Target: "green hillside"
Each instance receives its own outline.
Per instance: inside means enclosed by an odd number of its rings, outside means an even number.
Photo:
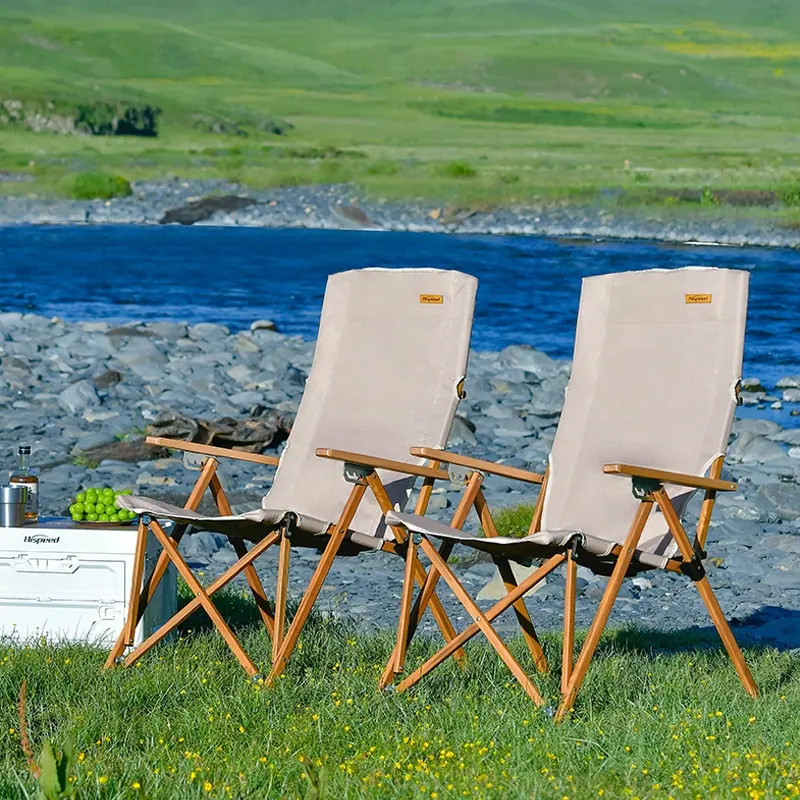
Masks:
[[[30,131],[22,124],[0,124],[0,170],[30,172],[35,183],[0,182],[0,191],[66,190],[75,172],[101,168],[133,179],[166,174],[228,177],[259,186],[353,179],[370,191],[389,195],[438,197],[463,202],[527,202],[535,198],[594,197],[600,189],[623,189],[632,202],[661,202],[665,194],[691,190],[757,189],[773,191],[790,207],[800,190],[800,4],[793,0],[765,0],[756,8],[748,0],[579,0],[297,0],[293,2],[146,0],[133,4],[116,0],[21,0],[0,6],[0,100],[14,99],[44,116],[100,102],[161,107],[157,138],[76,136]]]

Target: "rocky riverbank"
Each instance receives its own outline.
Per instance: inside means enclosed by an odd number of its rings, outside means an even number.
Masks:
[[[640,239],[679,242],[710,242],[719,244],[800,247],[800,228],[783,224],[778,217],[759,213],[744,215],[741,210],[699,207],[692,211],[653,206],[632,210],[608,204],[558,205],[535,208],[447,208],[424,202],[401,203],[362,198],[354,188],[346,185],[295,187],[259,191],[222,181],[187,181],[136,182],[132,196],[105,200],[84,201],[21,197],[0,197],[0,225],[23,224],[148,224],[173,223],[256,227],[353,229],[474,234]]]
[[[182,504],[197,474],[184,469],[181,459],[168,453],[150,459],[138,444],[146,430],[215,421],[210,429],[222,436],[252,437],[253,447],[282,441],[281,432],[296,412],[313,355],[313,343],[280,334],[264,320],[234,335],[221,325],[160,322],[113,325],[104,322],[70,323],[34,315],[0,314],[0,400],[4,421],[0,435],[0,451],[11,469],[17,443],[32,444],[34,462],[41,468],[43,514],[65,514],[69,497],[83,484],[112,484]],[[745,638],[800,649],[800,429],[783,429],[767,419],[749,418],[736,420],[724,477],[739,481],[739,492],[720,496],[708,543],[710,579],[727,614],[737,619]],[[471,353],[467,391],[451,434],[452,449],[541,472],[554,435],[571,366],[525,346],[512,346],[498,353]],[[323,607],[371,625],[391,627],[396,617],[403,566],[401,560],[380,552],[353,559],[338,559],[324,593]],[[685,578],[660,573],[647,573],[626,583],[611,621],[676,629],[709,625],[695,588]],[[257,507],[270,484],[271,470],[234,461],[221,469],[236,512]],[[236,557],[222,536],[202,532],[185,539],[184,554],[210,577],[222,572]],[[530,599],[532,611],[542,630],[560,626],[563,577],[552,577]],[[800,410],[800,376],[787,376],[777,387],[763,387],[754,379],[745,384],[747,403],[761,405],[778,399]],[[463,561],[457,566],[462,582],[488,603],[498,594],[492,564]],[[499,509],[535,500],[522,484],[489,477],[485,486],[490,504]],[[578,623],[586,626],[606,581],[581,568]],[[291,591],[298,592],[306,585],[318,555],[298,550],[293,556]],[[459,498],[459,488],[447,485],[434,490],[431,513],[446,520]],[[259,564],[267,586],[273,586],[276,554],[270,552]],[[466,621],[461,607],[447,602],[455,618]],[[697,497],[688,513],[697,516]]]

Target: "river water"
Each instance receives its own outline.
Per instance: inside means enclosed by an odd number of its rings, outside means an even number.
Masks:
[[[327,274],[369,266],[427,266],[463,270],[480,280],[472,344],[478,350],[498,350],[510,344],[527,343],[557,358],[570,358],[582,277],[613,271],[703,265],[745,269],[751,272],[750,297],[744,372],[771,387],[780,377],[800,373],[800,250],[699,246],[617,241],[596,242],[526,237],[459,236],[432,234],[204,227],[67,226],[37,227],[0,227],[0,258],[4,281],[0,307],[74,320],[114,320],[161,319],[220,322],[236,331],[263,317],[274,320],[281,331],[314,339]]]

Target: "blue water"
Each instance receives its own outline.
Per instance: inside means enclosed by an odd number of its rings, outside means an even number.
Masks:
[[[581,279],[587,275],[636,269],[704,265],[748,269],[751,273],[750,296],[744,375],[757,376],[768,386],[784,375],[800,373],[800,250],[682,246],[637,242],[587,242],[532,238],[334,231],[159,227],[63,227],[0,227],[0,256],[4,285],[0,305],[6,310],[23,310],[73,320],[101,319],[119,321],[158,319],[219,322],[239,330],[258,318],[272,318],[283,332],[314,338],[327,274],[367,266],[429,266],[458,269],[477,276],[480,280],[472,344],[479,350],[497,350],[509,344],[527,343],[558,358],[571,358]]]

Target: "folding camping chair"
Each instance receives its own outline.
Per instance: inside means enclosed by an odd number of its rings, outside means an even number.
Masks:
[[[440,575],[475,621],[397,686],[401,692],[414,684],[481,631],[538,705],[543,698],[491,626],[492,621],[561,564],[567,564],[560,719],[571,709],[625,577],[652,568],[685,574],[696,585],[745,688],[755,698],[758,690],[704,572],[705,544],[717,492],[735,490],[736,484],[719,479],[738,396],[746,314],[748,274],[742,271],[702,268],[633,272],[586,278],[583,283],[571,379],[545,476],[527,473],[515,477],[542,485],[528,537],[520,539],[476,536],[416,515],[394,512],[387,514],[387,523],[409,530],[433,564],[414,608],[405,603],[395,651],[386,671],[399,675],[408,643]],[[446,562],[455,543],[522,564],[545,558],[539,568],[486,612],[480,610]],[[578,563],[610,578],[578,659],[573,668],[574,620]],[[426,448],[412,448],[412,454],[467,468],[480,477],[509,468]],[[679,518],[696,490],[705,491],[693,543]],[[494,529],[484,508],[475,505],[486,533]],[[414,587],[407,581],[403,594],[410,596]],[[438,553],[430,539],[444,542]]]
[[[424,514],[434,479],[447,479],[447,472],[414,457],[408,464],[409,447],[420,439],[435,447],[444,446],[463,389],[477,282],[473,277],[454,271],[427,269],[365,269],[336,274],[328,279],[313,364],[293,428],[280,459],[172,440],[152,439],[151,443],[208,456],[185,509],[143,497],[122,497],[119,503],[141,515],[131,597],[126,624],[105,665],[122,662],[128,667],[201,606],[250,676],[260,673],[214,605],[210,597],[244,571],[273,644],[273,660],[277,659],[284,643],[283,667],[311,610],[335,556],[381,550],[404,554],[405,530],[386,528],[382,515],[405,505],[416,477],[424,479],[416,509]],[[259,509],[233,516],[215,467],[221,456],[278,465],[274,480]],[[240,559],[208,587],[204,589],[177,548],[188,527],[227,534]],[[122,660],[122,653],[132,645],[136,626],[171,560],[196,597]],[[288,634],[284,635],[290,552],[292,545],[315,548],[324,552]],[[275,543],[280,543],[274,615],[253,564]],[[154,534],[164,549],[141,591],[147,529]],[[195,510],[207,487],[213,495],[221,516],[204,516]],[[455,633],[437,597],[432,609],[446,639]],[[342,479],[342,466],[314,454],[323,445],[329,454],[345,461],[345,473],[352,485]],[[426,572],[417,558],[409,567],[414,580],[423,583]],[[170,534],[160,522],[165,519],[175,522]]]

